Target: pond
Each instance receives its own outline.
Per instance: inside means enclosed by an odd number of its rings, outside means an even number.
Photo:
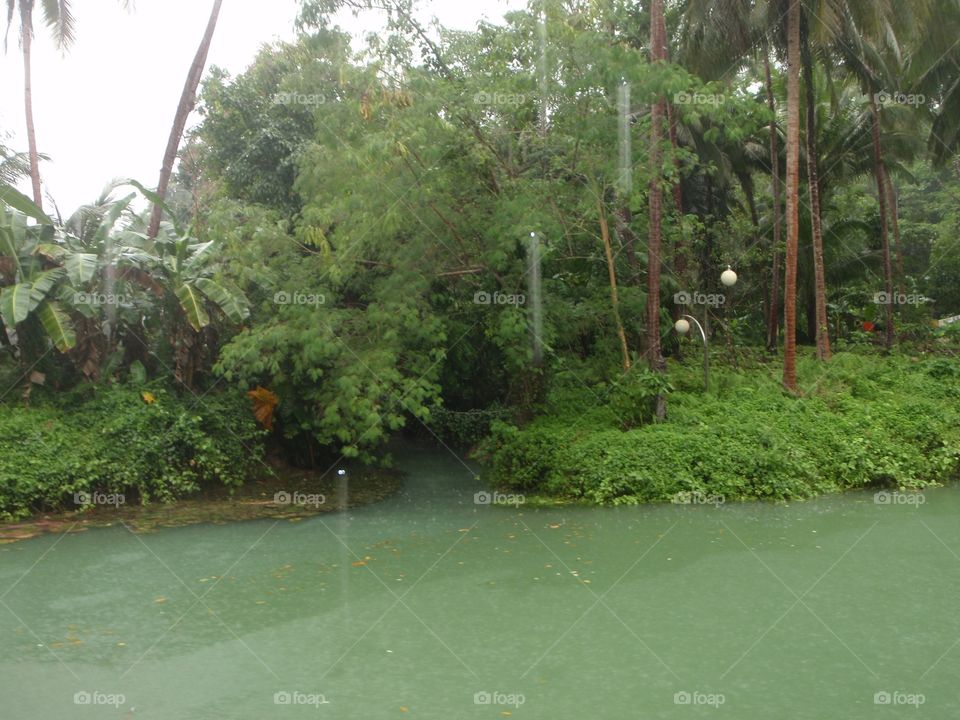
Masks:
[[[696,503],[686,505],[602,508],[476,504],[476,468],[444,450],[416,446],[397,455],[406,478],[401,492],[378,504],[296,520],[266,520],[173,528],[135,535],[123,526],[41,537],[0,547],[0,688],[3,718],[42,720],[57,718],[427,718],[807,718],[958,717],[960,661],[960,487],[946,487],[912,495],[859,492],[791,505]]]

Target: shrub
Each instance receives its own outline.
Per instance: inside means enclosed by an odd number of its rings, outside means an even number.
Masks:
[[[143,391],[124,386],[84,386],[52,402],[30,407],[0,407],[0,445],[5,449],[0,459],[0,517],[16,518],[37,510],[73,508],[73,493],[87,492],[124,493],[126,501],[168,500],[195,492],[207,484],[240,485],[262,453],[261,433],[242,394],[204,396],[201,402],[192,397],[182,397],[160,386]]]
[[[826,371],[811,360],[800,362],[801,386],[809,389],[799,400],[781,390],[778,371],[768,375],[717,368],[713,392],[684,391],[671,394],[668,422],[626,429],[613,413],[596,411],[598,391],[583,391],[579,413],[567,394],[560,405],[544,407],[544,414],[524,428],[497,422],[483,448],[496,483],[502,486],[537,493],[613,504],[666,501],[688,492],[723,496],[730,500],[756,498],[789,499],[869,485],[928,486],[955,477],[960,466],[960,375],[957,361],[941,359],[879,358],[839,353]],[[688,368],[673,368],[677,386],[686,389]]]

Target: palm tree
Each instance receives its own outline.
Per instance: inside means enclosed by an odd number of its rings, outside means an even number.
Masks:
[[[6,0],[7,14],[7,24],[4,47],[6,52],[9,32],[15,16],[19,16],[20,27],[19,36],[24,65],[24,101],[28,146],[28,153],[33,199],[36,205],[42,209],[42,193],[39,166],[40,157],[37,147],[32,101],[32,64],[33,12],[37,0]],[[75,23],[70,0],[41,0],[43,21],[50,29],[57,48],[65,52],[75,39]],[[132,0],[121,0],[125,9],[131,6]]]
[[[823,254],[822,215],[818,171],[816,104],[812,55],[810,47],[808,23],[804,12],[801,18],[801,57],[806,95],[806,144],[812,237],[814,280],[816,339],[816,352],[818,360],[828,360],[830,356],[829,330],[827,317],[825,272]]]
[[[650,162],[653,169],[649,197],[648,287],[647,302],[647,346],[648,360],[652,370],[659,373],[665,371],[665,362],[661,352],[660,335],[660,290],[662,227],[662,151],[660,146],[663,133],[663,123],[666,112],[666,103],[662,95],[654,101],[651,111]],[[665,62],[667,55],[663,0],[651,0],[651,62]],[[657,395],[655,412],[657,419],[663,419],[666,413],[665,400],[662,395]]]
[[[787,157],[786,180],[786,261],[784,292],[784,359],[783,384],[791,391],[797,391],[796,366],[796,301],[797,279],[797,254],[799,234],[799,163],[800,135],[799,131],[800,93],[800,34],[801,0],[790,0],[787,21],[787,135],[786,139]]]
[[[180,142],[189,116],[196,104],[196,94],[203,72],[223,0],[215,0],[213,5],[206,29],[187,76],[166,148],[156,193],[161,201],[153,204],[148,233],[149,238],[155,238],[159,230],[163,211],[162,202],[165,198]]]
[[[780,248],[782,237],[782,215],[779,149],[776,107],[770,63],[770,48],[764,44],[764,58],[765,84],[768,106],[771,116],[769,130],[769,153],[773,203],[773,231],[772,276],[767,323],[767,349],[774,353],[778,345],[779,328]]]

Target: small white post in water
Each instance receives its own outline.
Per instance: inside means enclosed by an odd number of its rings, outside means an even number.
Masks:
[[[349,588],[350,570],[352,562],[348,547],[348,520],[347,511],[349,504],[348,499],[349,483],[346,469],[340,468],[337,472],[337,487],[339,524],[338,535],[341,541],[341,596],[346,620],[345,625],[349,626],[351,622],[349,595]]]

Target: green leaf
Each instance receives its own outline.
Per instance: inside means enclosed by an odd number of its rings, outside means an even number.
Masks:
[[[231,320],[238,323],[246,320],[249,316],[249,309],[245,297],[233,293],[225,287],[207,278],[199,278],[193,281],[193,285],[211,301]]]
[[[88,253],[75,253],[67,256],[64,262],[64,266],[71,283],[76,286],[80,286],[90,281],[94,276],[96,272],[98,262],[98,258],[96,254]]]
[[[199,331],[204,327],[209,324],[209,316],[203,305],[203,295],[194,287],[188,283],[183,283],[176,291],[180,304],[186,315],[187,320],[194,330]]]
[[[39,306],[47,297],[57,282],[64,276],[65,272],[64,268],[57,267],[43,272],[36,276],[31,284],[30,301],[28,312],[31,312]]]
[[[102,220],[94,239],[95,243],[100,244],[106,241],[110,231],[116,223],[121,214],[130,204],[136,196],[134,192],[111,204],[109,211]]]
[[[76,335],[72,322],[67,314],[56,301],[45,301],[39,306],[38,316],[46,332],[58,350],[62,353],[72,349],[76,344]]]
[[[135,385],[142,385],[146,383],[147,377],[147,373],[143,364],[138,360],[137,360],[130,364],[129,373],[129,382]]]
[[[28,283],[19,283],[19,284],[4,288],[0,292],[0,314],[6,327],[10,330],[14,330],[17,324],[24,321],[30,313],[30,300],[32,285]]]
[[[54,221],[48,216],[31,200],[13,187],[6,183],[0,183],[0,201],[43,224],[54,226]]]

